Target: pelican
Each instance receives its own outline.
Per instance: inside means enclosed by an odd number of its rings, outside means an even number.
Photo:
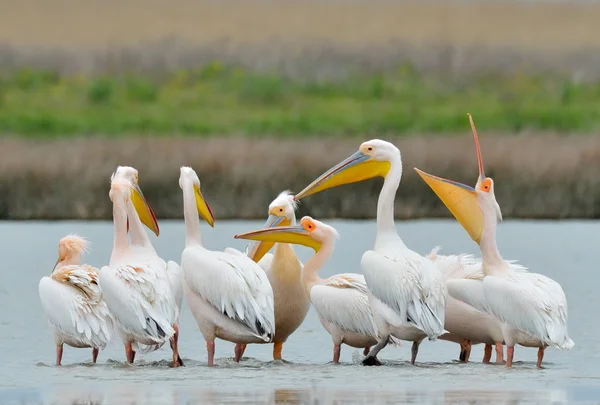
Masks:
[[[186,239],[181,261],[184,278],[184,294],[193,315],[206,342],[209,366],[214,366],[215,338],[243,344],[252,343],[271,343],[275,334],[275,326],[273,290],[263,269],[246,255],[207,250],[202,244],[198,213],[210,226],[214,226],[214,217],[200,190],[200,182],[196,173],[192,168],[183,166],[180,171],[179,184],[183,192]]]
[[[475,188],[429,174],[415,168],[418,173],[448,208],[474,241],[479,244],[483,261],[482,270],[484,274],[483,281],[479,282],[471,280],[455,280],[448,288],[452,296],[463,296],[467,302],[479,309],[489,312],[503,322],[503,334],[507,349],[506,367],[512,367],[515,345],[518,341],[518,336],[523,333],[540,342],[538,353],[537,367],[541,369],[545,347],[549,346],[561,349],[571,349],[575,343],[569,338],[567,328],[567,300],[560,284],[545,276],[527,271],[516,272],[501,256],[496,243],[496,232],[497,224],[502,218],[501,211],[495,197],[493,179],[485,176],[478,137],[471,115],[468,114],[475,142],[478,160],[479,176]]]
[[[379,176],[384,177],[384,183],[379,196],[377,208],[377,231],[374,249],[366,251],[362,256],[361,269],[370,292],[369,301],[380,340],[363,361],[365,365],[375,364],[376,354],[389,343],[390,337],[413,342],[412,349],[411,364],[415,363],[419,345],[426,336],[432,341],[447,332],[444,328],[446,297],[446,286],[443,276],[433,262],[406,247],[396,230],[394,220],[394,206],[395,194],[399,186],[402,174],[402,164],[400,150],[391,143],[378,139],[363,142],[357,152],[327,171],[294,197],[297,200],[335,186],[356,182]]]
[[[299,226],[268,227],[257,231],[236,235],[236,239],[248,239],[268,243],[291,243],[303,245],[315,250],[315,255],[307,261],[302,271],[302,284],[323,326],[332,337],[334,345],[333,362],[339,363],[341,344],[346,344],[352,347],[364,349],[364,355],[368,353],[370,347],[377,343],[377,336],[369,304],[367,285],[363,276],[359,274],[349,273],[338,274],[322,280],[318,275],[318,271],[331,257],[338,234],[334,228],[310,217],[306,216],[302,218]],[[374,358],[373,363],[380,364],[378,360]]]
[[[177,308],[176,316],[172,324],[175,333],[170,341],[171,348],[176,356],[175,360],[180,367],[184,365],[178,351],[179,319],[183,297],[182,271],[179,265],[173,261],[166,262],[159,257],[143,227],[144,224],[159,237],[159,229],[156,217],[150,205],[145,198],[139,186],[139,177],[138,170],[132,167],[126,166],[119,166],[115,172],[115,176],[120,177],[124,177],[134,185],[136,192],[132,193],[131,200],[128,201],[127,206],[128,222],[130,241],[130,247],[141,256],[153,261],[153,266],[164,269],[169,279],[171,290],[174,296],[174,302]],[[142,354],[157,349],[163,345],[155,345],[149,346],[138,344],[137,345]],[[136,207],[139,207],[139,215]]]
[[[39,284],[39,293],[42,305],[47,316],[56,344],[56,365],[61,366],[64,344],[78,348],[92,348],[92,360],[95,364],[100,348],[104,349],[107,343],[112,339],[113,321],[98,284],[98,269],[85,264],[80,264],[82,254],[88,250],[89,244],[85,239],[77,235],[71,234],[59,239],[58,260],[50,276],[43,277]]]
[[[113,204],[114,237],[111,258],[108,266],[103,266],[100,272],[99,280],[107,305],[116,321],[125,349],[127,362],[133,363],[136,349],[140,345],[160,347],[174,336],[175,331],[172,325],[177,316],[177,310],[168,275],[152,256],[148,255],[147,251],[131,245],[128,240],[127,229],[128,217],[134,228],[139,219],[137,215],[128,216],[128,205],[130,201],[137,207],[136,202],[147,204],[138,186],[124,177],[113,174],[109,196]],[[179,366],[179,354],[173,349],[173,367]],[[139,194],[134,199],[133,194]]]
[[[266,273],[272,288],[274,296],[275,328],[273,355],[274,360],[282,360],[282,346],[288,338],[303,322],[310,307],[310,301],[301,281],[302,264],[289,244],[285,243],[277,243],[273,254],[267,253],[275,244],[270,242],[255,242],[247,247],[247,255],[261,266]],[[268,210],[268,218],[263,228],[270,228],[274,227],[296,225],[295,211],[298,203],[293,200],[293,195],[287,190],[280,193],[271,203]],[[239,361],[245,349],[246,344],[237,344],[235,350],[235,360]]]

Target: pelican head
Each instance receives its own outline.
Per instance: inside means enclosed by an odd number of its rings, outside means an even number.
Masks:
[[[496,221],[502,221],[501,211],[494,194],[494,183],[493,179],[485,175],[478,136],[472,117],[468,114],[475,142],[479,169],[479,177],[474,188],[464,184],[432,175],[415,168],[417,172],[436,194],[468,233],[473,240],[480,243],[484,228],[485,218],[492,218]]]
[[[133,183],[129,180],[123,177],[117,176],[114,172],[111,177],[111,187],[109,193],[109,197],[111,202],[115,203],[117,198],[122,198],[126,202],[130,201],[133,188]]]
[[[314,219],[309,216],[306,216],[301,219],[299,226],[288,226],[272,227],[236,235],[233,238],[240,239],[245,239],[263,242],[278,243],[289,243],[303,245],[311,248],[318,252],[326,241],[337,238],[338,234],[334,228],[320,221]]]
[[[190,186],[186,184],[191,184],[194,192],[197,210],[200,216],[212,227],[214,227],[214,216],[208,204],[203,197],[200,186],[200,181],[195,171],[191,167],[181,166],[180,173],[179,184],[182,190]]]
[[[127,166],[118,166],[114,176],[126,178],[133,184],[133,190],[131,198],[132,203],[142,223],[155,233],[156,236],[159,236],[159,226],[155,215],[150,205],[144,196],[138,182],[139,181],[138,172],[135,168]]]
[[[55,269],[59,263],[64,262],[70,264],[80,264],[81,255],[89,250],[89,242],[81,236],[74,234],[69,234],[59,240],[58,249],[58,258],[54,268]]]
[[[295,201],[293,195],[289,190],[285,190],[278,195],[269,205],[268,218],[263,228],[282,227],[296,225],[295,211],[298,205],[298,201]],[[257,262],[273,247],[274,243],[268,242],[253,242],[247,249],[247,254],[253,261]]]
[[[294,197],[295,201],[305,197],[336,186],[358,182],[379,176],[384,177],[387,175],[393,162],[401,163],[401,156],[398,148],[389,142],[377,139],[364,142],[360,145],[359,150],[324,173]]]

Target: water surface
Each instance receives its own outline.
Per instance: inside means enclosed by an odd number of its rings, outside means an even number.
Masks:
[[[0,330],[0,403],[101,403],[105,404],[266,403],[370,403],[374,404],[405,403],[540,403],[545,404],[600,403],[600,344],[596,336],[600,332],[595,309],[599,304],[596,292],[600,279],[596,255],[600,223],[591,221],[547,222],[505,221],[499,228],[498,240],[501,252],[506,259],[517,259],[533,271],[545,274],[562,285],[569,301],[569,332],[576,345],[572,351],[547,350],[544,370],[535,369],[536,349],[516,347],[514,369],[480,363],[484,346],[473,346],[470,364],[458,364],[459,345],[441,341],[422,343],[416,366],[410,365],[410,342],[398,348],[387,347],[379,356],[386,365],[379,367],[362,367],[358,349],[342,346],[341,365],[332,365],[332,340],[320,324],[312,307],[303,325],[285,343],[283,354],[288,363],[271,361],[272,345],[249,345],[240,365],[232,361],[233,343],[217,341],[217,368],[207,368],[204,341],[185,302],[181,317],[180,351],[186,366],[175,370],[168,367],[170,355],[168,345],[156,352],[137,358],[134,366],[125,364],[123,347],[118,339],[100,353],[98,365],[90,364],[91,350],[65,347],[62,367],[54,367],[55,348],[38,296],[38,279],[50,273],[56,260],[58,239],[74,231],[92,241],[92,251],[84,258],[87,263],[100,266],[107,263],[112,244],[112,222],[0,222],[2,268]],[[478,253],[478,248],[455,221],[423,220],[396,223],[399,233],[410,248],[424,255],[436,245],[442,245],[442,253]],[[375,234],[374,221],[325,221],[335,227],[341,235],[332,259],[320,273],[323,277],[342,272],[360,272],[359,263],[362,252],[372,247]],[[202,227],[204,244],[209,248],[221,250],[229,245],[242,250],[247,243],[232,238],[233,234],[259,228],[263,221],[217,221],[216,228]],[[184,242],[184,230],[182,221],[161,221],[161,237],[149,236],[163,259],[179,261]],[[312,254],[306,247],[295,247],[303,262]]]

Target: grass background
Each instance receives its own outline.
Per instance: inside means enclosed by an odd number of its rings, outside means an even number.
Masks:
[[[60,76],[50,71],[18,70],[0,82],[0,132],[47,137],[65,135],[100,134],[114,136],[137,134],[161,135],[180,134],[203,136],[237,134],[259,137],[267,135],[292,136],[389,134],[456,133],[465,129],[465,112],[469,111],[490,129],[516,133],[525,130],[550,130],[588,133],[600,129],[600,83],[576,83],[559,77],[521,74],[509,75],[479,76],[466,82],[445,80],[439,76],[420,74],[410,65],[400,66],[393,72],[354,75],[349,77],[317,81],[311,80],[293,80],[278,73],[258,73],[213,62],[195,70],[182,70],[159,79],[141,75],[124,74],[117,76]]]
[[[256,0],[131,0],[127,2],[86,0],[0,0],[0,219],[109,218],[108,178],[118,163],[138,167],[142,185],[160,217],[181,217],[180,192],[177,187],[178,166],[190,163],[200,174],[206,196],[211,195],[217,218],[263,218],[269,201],[283,189],[298,190],[367,139],[378,137],[392,141],[404,152],[405,174],[396,205],[398,218],[450,215],[411,169],[414,165],[430,172],[472,183],[475,165],[466,112],[472,113],[480,131],[489,172],[496,178],[498,199],[506,217],[552,218],[599,217],[600,190],[596,176],[600,150],[600,57],[600,4],[591,2],[457,1],[312,0],[267,2]],[[322,193],[303,203],[301,212],[317,216],[372,218],[380,183],[376,180]]]

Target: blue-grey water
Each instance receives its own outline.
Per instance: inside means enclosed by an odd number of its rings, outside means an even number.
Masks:
[[[101,352],[96,365],[91,364],[91,350],[66,347],[62,367],[54,367],[55,348],[38,296],[38,279],[50,273],[56,260],[58,240],[68,233],[80,233],[93,243],[85,262],[99,267],[108,261],[112,243],[112,222],[0,222],[0,275],[0,403],[37,404],[87,403],[102,404],[199,404],[203,403],[376,404],[407,403],[443,404],[600,403],[600,351],[598,310],[600,306],[600,266],[597,261],[600,221],[539,222],[507,221],[500,225],[498,239],[501,252],[506,259],[517,259],[531,270],[551,277],[562,285],[569,303],[569,332],[576,345],[572,351],[546,350],[544,370],[535,369],[536,349],[516,347],[514,368],[481,364],[483,346],[474,346],[469,364],[457,363],[458,345],[441,341],[422,343],[416,366],[410,365],[410,342],[399,348],[388,347],[379,356],[386,365],[379,367],[362,367],[358,350],[343,345],[340,365],[329,364],[332,357],[332,341],[311,309],[304,323],[284,345],[283,356],[290,363],[272,362],[272,345],[249,345],[241,364],[233,363],[233,343],[217,341],[217,367],[208,368],[204,341],[184,300],[181,321],[180,351],[187,367],[169,369],[170,350],[167,345],[158,351],[136,359],[132,366],[126,364],[123,347],[118,339]],[[437,244],[442,246],[442,253],[478,253],[478,248],[454,220],[421,220],[396,223],[399,233],[410,248],[424,255]],[[335,227],[341,235],[332,259],[322,271],[322,277],[342,272],[360,272],[359,263],[362,252],[372,247],[375,234],[374,221],[325,221]],[[202,226],[204,243],[210,249],[221,250],[228,246],[243,249],[246,242],[232,239],[233,234],[259,228],[263,221],[217,221],[215,229]],[[179,261],[184,242],[184,230],[182,221],[162,221],[160,238],[151,235],[152,243],[163,258]],[[296,247],[297,254],[303,262],[313,253],[306,248]]]

